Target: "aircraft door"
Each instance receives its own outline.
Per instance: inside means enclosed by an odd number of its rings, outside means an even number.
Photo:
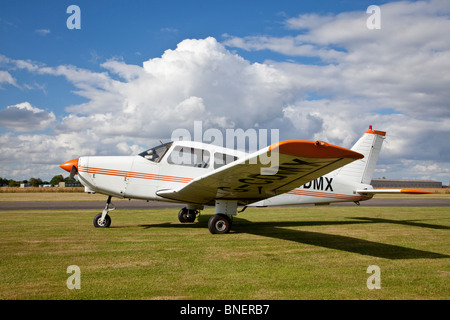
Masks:
[[[158,187],[159,183],[158,176],[159,172],[159,168],[158,163],[153,162],[148,160],[141,156],[135,156],[130,170],[127,175],[125,183],[125,189],[124,198],[135,198],[148,200],[152,200],[156,198],[156,191]]]

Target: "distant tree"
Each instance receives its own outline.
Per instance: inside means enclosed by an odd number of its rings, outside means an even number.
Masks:
[[[78,182],[74,179],[70,179],[70,177],[67,177],[63,180],[67,183],[75,183]]]
[[[59,183],[64,181],[64,177],[61,175],[57,175],[55,176],[50,180],[50,184],[53,185],[59,185]]]
[[[31,186],[38,187],[38,186],[43,184],[43,181],[39,178],[30,178],[28,181],[28,182],[30,185]]]
[[[11,179],[8,183],[9,187],[16,187],[20,186],[20,183]]]

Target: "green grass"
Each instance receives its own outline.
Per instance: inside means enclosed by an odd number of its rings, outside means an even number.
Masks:
[[[176,209],[130,210],[117,210],[112,212],[112,226],[108,229],[95,229],[92,224],[93,217],[99,212],[90,210],[72,211],[0,211],[0,299],[450,299],[450,249],[449,235],[450,225],[450,208],[330,207],[288,207],[284,208],[249,208],[234,220],[232,233],[225,235],[211,235],[207,228],[207,220],[214,210],[206,209],[195,224],[179,224]],[[381,290],[369,290],[365,284],[369,275],[365,272],[371,264],[381,268]],[[65,283],[70,274],[65,272],[69,265],[78,265],[81,271],[81,290],[69,290]]]

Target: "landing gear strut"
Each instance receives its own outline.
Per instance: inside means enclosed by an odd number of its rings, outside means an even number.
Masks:
[[[109,215],[108,216],[109,211],[111,211],[115,209],[114,205],[111,202],[111,196],[109,196],[107,200],[105,208],[102,212],[95,216],[93,223],[95,228],[106,228],[110,227],[111,223],[111,219]]]

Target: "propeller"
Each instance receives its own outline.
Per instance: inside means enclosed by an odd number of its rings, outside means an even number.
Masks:
[[[78,159],[74,159],[69,161],[68,161],[60,165],[61,168],[68,172],[70,172],[70,179],[73,179],[74,177],[78,172]]]

